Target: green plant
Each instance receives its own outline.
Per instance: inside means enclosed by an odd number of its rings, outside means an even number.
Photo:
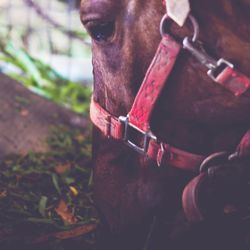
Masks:
[[[92,245],[94,238],[94,232],[98,222],[97,214],[93,205],[92,196],[92,175],[90,153],[91,155],[91,141],[89,129],[82,131],[60,125],[51,127],[50,136],[48,140],[51,150],[47,153],[31,153],[24,156],[16,155],[10,156],[0,162],[0,244],[4,242],[17,243],[22,237],[22,242],[28,244],[32,243],[36,244],[46,242],[50,239],[66,239],[82,235],[82,239]]]
[[[20,72],[16,73],[8,73],[9,76],[21,82],[29,89],[34,92],[47,98],[76,112],[81,113],[88,112],[89,106],[89,102],[91,91],[92,90],[88,87],[80,84],[69,80],[63,77],[51,67],[37,59],[29,55],[24,49],[16,48],[11,41],[7,43],[0,45],[0,60],[15,66]]]

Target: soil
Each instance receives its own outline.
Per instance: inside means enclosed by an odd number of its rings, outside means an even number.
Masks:
[[[4,75],[0,74],[0,159],[3,159],[6,155],[13,154],[19,154],[24,155],[31,151],[34,152],[46,152],[49,148],[47,142],[47,140],[51,126],[61,124],[68,127],[83,129],[87,127],[90,121],[85,117],[78,115],[43,98],[32,93],[20,84]]]

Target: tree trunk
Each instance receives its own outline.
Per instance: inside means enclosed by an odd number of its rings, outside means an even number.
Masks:
[[[31,151],[34,152],[44,152],[48,151],[49,147],[47,140],[50,133],[51,126],[61,124],[68,127],[83,129],[88,125],[89,121],[85,117],[78,115],[43,98],[32,93],[20,84],[4,75],[0,74],[0,159],[2,159],[6,156],[12,154],[19,154],[24,155]]]

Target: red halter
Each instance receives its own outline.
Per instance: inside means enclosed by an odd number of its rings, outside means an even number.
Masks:
[[[150,131],[150,119],[156,103],[172,71],[182,46],[174,40],[170,35],[164,34],[151,64],[147,72],[137,95],[130,111],[126,117],[116,117],[112,115],[105,110],[97,103],[92,98],[90,113],[92,122],[108,137],[119,140],[123,140],[127,144],[138,152],[143,154],[157,161],[158,166],[165,165],[169,165],[186,170],[194,171],[198,171],[202,161],[207,157],[190,153],[176,148],[164,142],[159,141],[155,135]],[[250,86],[250,79],[234,69],[232,64],[223,59],[216,61],[194,47],[187,37],[184,40],[184,48],[188,50],[199,60],[209,68],[208,74],[214,81],[230,91],[236,96],[240,96],[246,92]],[[135,130],[143,136],[143,146],[138,146],[130,137],[129,130]],[[215,77],[214,73],[221,65],[225,65],[224,69]],[[166,19],[164,18],[162,25]]]
[[[196,33],[191,42],[190,38],[185,38],[182,45],[173,39],[170,35],[163,32],[163,24],[169,19],[165,15],[161,24],[162,39],[151,64],[147,72],[135,99],[131,109],[127,116],[116,117],[105,110],[97,103],[92,99],[90,113],[91,119],[95,126],[100,129],[105,136],[118,140],[123,140],[129,146],[140,153],[155,160],[159,166],[172,166],[181,169],[194,172],[199,173],[202,162],[206,161],[207,156],[199,155],[184,151],[176,148],[165,142],[160,142],[150,129],[150,121],[152,112],[161,93],[174,67],[177,58],[182,48],[186,49],[204,65],[209,69],[208,74],[214,81],[222,86],[236,96],[244,94],[250,87],[250,78],[237,71],[232,64],[224,59],[215,60],[209,56],[196,46]],[[137,145],[130,136],[132,130],[137,131],[143,138],[143,146]],[[190,206],[185,203],[183,208],[190,214]],[[190,187],[185,189],[184,196],[184,200],[189,197],[186,193],[191,194],[187,191]],[[191,16],[191,20],[195,30],[197,24]],[[192,185],[199,185],[199,181],[193,181]],[[192,219],[196,216],[187,214]]]

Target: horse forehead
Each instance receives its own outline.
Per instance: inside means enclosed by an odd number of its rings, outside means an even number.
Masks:
[[[138,9],[138,5],[143,1],[140,0],[81,0],[81,11],[87,14],[88,12],[93,11],[97,11],[95,12],[106,10],[112,11],[116,11],[117,9],[114,8],[119,7],[123,7],[124,11],[126,11],[130,14],[135,13],[136,9]]]
[[[115,11],[115,9],[112,9],[119,5],[121,1],[113,0],[81,0],[81,4],[80,6],[82,15],[83,14],[87,14],[91,12],[96,12],[111,11]]]

